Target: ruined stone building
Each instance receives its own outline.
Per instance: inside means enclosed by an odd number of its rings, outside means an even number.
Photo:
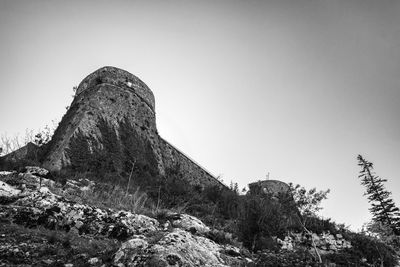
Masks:
[[[53,172],[59,171],[71,165],[71,157],[82,152],[70,153],[74,138],[80,135],[89,137],[93,140],[104,140],[101,124],[105,122],[112,130],[110,134],[115,134],[117,141],[123,144],[127,138],[142,148],[140,157],[144,157],[146,161],[154,163],[159,174],[163,175],[167,169],[179,165],[182,176],[194,185],[222,185],[215,177],[165,140],[158,133],[156,125],[155,102],[153,93],[143,81],[127,71],[113,67],[107,66],[99,69],[89,75],[79,84],[74,99],[55,132],[53,137],[46,149],[43,159],[43,166]],[[121,132],[121,124],[131,132]],[[100,142],[100,146],[108,145]]]

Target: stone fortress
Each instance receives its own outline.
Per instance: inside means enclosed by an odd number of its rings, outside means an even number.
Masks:
[[[30,158],[34,155],[41,154],[40,159],[43,167],[53,172],[58,172],[71,167],[71,158],[68,152],[75,137],[80,134],[98,140],[102,140],[102,133],[99,126],[100,120],[106,120],[118,137],[118,141],[123,147],[123,140],[118,130],[123,120],[127,121],[131,127],[130,137],[137,139],[135,143],[139,146],[148,143],[147,150],[142,151],[148,161],[157,166],[157,174],[164,175],[167,169],[172,169],[179,165],[179,171],[185,180],[192,185],[198,185],[203,188],[210,185],[215,185],[226,188],[226,186],[217,179],[208,171],[160,136],[156,126],[155,101],[154,95],[147,85],[136,76],[124,70],[115,67],[107,66],[95,71],[82,80],[77,88],[76,93],[68,111],[63,117],[50,142],[46,145],[44,152],[40,152],[40,148],[31,143],[3,157],[7,161],[15,162],[22,159]],[[249,194],[284,193],[289,192],[289,187],[286,183],[276,180],[257,181],[249,184]]]
[[[79,133],[100,139],[101,135],[98,126],[99,119],[106,119],[108,123],[117,129],[122,118],[126,118],[138,134],[139,142],[144,142],[150,144],[153,159],[157,164],[158,174],[165,174],[166,169],[179,164],[182,175],[190,184],[203,186],[210,185],[224,186],[219,180],[179,150],[159,136],[156,125],[155,102],[153,93],[144,82],[129,72],[113,67],[107,66],[99,69],[87,76],[79,85],[72,103],[55,132],[44,157],[43,166],[51,171],[56,172],[70,165],[70,160],[67,152],[72,138]]]
[[[269,194],[276,195],[280,193],[289,193],[290,189],[289,185],[281,181],[277,180],[260,180],[256,182],[254,182],[249,184],[249,193],[254,195]]]

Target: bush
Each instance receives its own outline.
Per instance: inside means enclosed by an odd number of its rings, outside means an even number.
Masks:
[[[308,217],[304,217],[304,223],[306,228],[310,231],[319,235],[325,232],[328,232],[334,235],[343,232],[339,230],[338,231],[336,224],[332,222],[330,218],[326,219],[323,219],[316,216],[306,216]]]
[[[241,204],[240,213],[238,221],[238,228],[240,239],[247,248],[253,251],[264,249],[267,243],[272,243],[267,240],[271,237],[278,237],[282,238],[292,229],[300,228],[298,227],[299,221],[297,215],[297,211],[290,206],[286,206],[284,201],[282,202],[276,199],[271,195],[246,195]]]
[[[307,266],[319,266],[311,255],[307,250],[299,250],[295,251],[282,251],[278,252],[274,251],[266,251],[260,254],[258,258],[254,264],[258,267],[289,267],[296,266],[300,267]]]
[[[341,261],[345,261],[355,265],[362,264],[371,264],[374,266],[380,266],[382,262],[382,264],[387,267],[396,266],[397,262],[396,253],[391,247],[386,245],[382,242],[373,237],[367,236],[361,233],[356,233],[348,232],[343,234],[345,239],[351,242],[353,248],[347,249],[336,255],[328,255],[327,258],[329,260]]]
[[[127,195],[126,189],[116,185],[98,183],[93,187],[91,187],[87,190],[83,191],[78,189],[73,191],[69,190],[64,190],[61,188],[54,186],[49,189],[59,195],[61,195],[71,200],[79,203],[86,204],[102,208],[123,209],[135,213],[142,213],[147,209],[146,204],[148,204],[148,197],[146,193],[137,188],[129,190]]]

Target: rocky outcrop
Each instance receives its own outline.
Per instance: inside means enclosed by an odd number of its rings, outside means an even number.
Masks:
[[[334,235],[329,233],[330,232],[326,232],[319,235],[312,233],[312,238],[309,234],[303,233],[292,233],[286,236],[283,240],[277,239],[278,243],[281,245],[281,249],[292,251],[296,249],[296,248],[300,246],[305,247],[311,247],[312,239],[313,239],[318,250],[320,254],[335,253],[341,250],[353,247],[352,246],[350,241],[345,240],[341,234]]]
[[[118,211],[110,209],[102,209],[92,206],[77,203],[55,193],[60,185],[51,180],[38,176],[38,174],[46,174],[45,169],[29,167],[24,173],[10,172],[0,172],[0,198],[3,202],[0,206],[0,222],[8,221],[29,228],[43,227],[59,231],[72,232],[78,235],[93,237],[102,237],[124,241],[113,257],[113,266],[242,266],[251,260],[243,256],[240,249],[231,245],[217,243],[207,238],[207,233],[211,230],[201,220],[186,214],[168,213],[166,217],[166,223],[161,224],[157,220],[141,214],[136,214],[126,211]],[[68,180],[64,186],[63,190],[87,190],[83,187],[79,186],[79,182]],[[86,262],[90,265],[100,266],[101,260],[93,256]],[[13,253],[7,250],[3,253]]]
[[[167,218],[173,227],[180,228],[190,232],[195,233],[205,234],[209,232],[210,232],[210,228],[207,226],[200,220],[190,215],[186,214],[171,214],[167,216]]]
[[[194,235],[181,229],[177,228],[159,238],[155,243],[148,240],[143,236],[136,236],[122,245],[119,251],[115,254],[114,263],[116,264],[123,263],[132,266],[212,266],[243,266],[251,260],[239,256],[235,257],[228,254],[232,246],[228,245],[220,245],[204,237]]]
[[[46,187],[39,188],[39,177],[36,183],[30,183],[26,190],[22,191],[4,181],[0,182],[0,196],[7,205],[0,206],[0,217],[11,221],[14,223],[30,227],[43,226],[50,229],[60,229],[66,231],[75,231],[80,234],[93,235],[102,235],[113,238],[124,239],[136,234],[141,234],[158,230],[159,222],[146,216],[123,211],[115,211],[108,209],[101,209],[86,205],[75,203],[53,193]],[[22,180],[27,181],[22,175]],[[44,184],[50,183],[46,180]]]

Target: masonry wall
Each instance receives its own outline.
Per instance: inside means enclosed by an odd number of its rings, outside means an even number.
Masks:
[[[160,143],[164,165],[166,167],[172,168],[178,163],[180,167],[180,170],[185,178],[190,184],[195,185],[199,185],[203,188],[209,185],[214,186],[227,187],[218,180],[210,173],[193,160],[191,159],[182,152],[169,143],[165,140],[160,137]]]
[[[139,96],[151,109],[153,112],[155,109],[155,102],[154,95],[144,82],[134,75],[124,70],[113,67],[103,67],[92,73],[82,80],[78,87],[76,94],[78,95],[82,93],[82,92],[99,84],[108,84],[116,86],[122,88],[131,90]]]

